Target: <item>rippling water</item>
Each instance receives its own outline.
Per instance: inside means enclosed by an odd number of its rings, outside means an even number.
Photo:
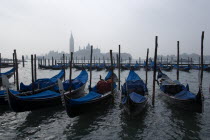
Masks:
[[[184,111],[178,110],[166,104],[159,94],[159,88],[156,84],[156,93],[155,108],[149,105],[145,112],[138,116],[130,116],[126,114],[120,105],[119,97],[117,97],[114,103],[103,110],[96,110],[93,112],[89,113],[73,118],[69,118],[66,113],[64,108],[61,106],[42,109],[36,111],[17,113],[13,112],[6,106],[0,106],[0,139],[4,140],[7,139],[81,139],[147,139],[210,139],[210,96],[209,92],[210,78],[210,73],[204,71],[203,91],[205,98],[204,109],[204,113],[200,114],[186,112]],[[197,93],[198,89],[198,71],[192,70],[189,72],[180,72],[180,81],[185,84],[188,83],[191,91]],[[25,69],[20,64],[19,69],[19,73],[20,81],[27,84],[31,83],[31,78],[30,63],[26,63]],[[46,70],[37,70],[38,78],[45,78],[50,77],[58,73],[58,71]],[[107,72],[103,71],[99,72],[95,71],[93,73],[93,85],[98,81],[100,75],[105,76]],[[148,84],[149,94],[152,95],[152,79],[153,73],[149,71]],[[176,71],[174,70],[170,72],[165,72],[170,77],[175,80],[176,76]],[[142,68],[140,71],[136,71],[142,79],[145,79],[145,72]],[[129,71],[123,71],[121,74],[121,79],[123,83]],[[81,72],[73,70],[73,78]],[[66,79],[68,77],[69,69],[67,71]],[[10,80],[13,84],[13,76]],[[2,69],[3,72],[9,69]],[[12,83],[12,87],[14,87]]]

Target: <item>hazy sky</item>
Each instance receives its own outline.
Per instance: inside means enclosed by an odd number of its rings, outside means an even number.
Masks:
[[[71,32],[72,31],[75,41],[75,50],[79,50],[79,46],[83,47],[89,43],[96,47],[101,48],[102,52],[107,52],[112,48],[114,52],[118,50],[118,45],[121,44],[122,48],[122,52],[127,52],[132,54],[134,58],[145,57],[147,48],[149,48],[152,56],[153,56],[155,44],[155,36],[159,36],[159,43],[158,54],[176,54],[176,41],[180,40],[180,51],[188,53],[200,53],[200,44],[201,32],[205,30],[205,54],[210,54],[210,0],[102,0],[19,0],[0,0],[0,51],[3,57],[9,57],[16,47],[19,56],[23,54],[38,54],[38,55],[47,53],[50,50],[69,52],[69,40]]]

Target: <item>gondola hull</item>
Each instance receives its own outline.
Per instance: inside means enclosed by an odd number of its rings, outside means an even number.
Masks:
[[[13,94],[9,91],[8,95],[10,108],[15,112],[31,111],[48,107],[51,107],[61,105],[61,96],[54,97],[50,98],[34,99],[24,99],[24,100],[19,98]],[[72,91],[72,93],[70,94],[74,95],[70,97],[74,98],[77,98],[78,96],[82,96],[82,93],[84,96],[84,89],[86,84],[85,84],[76,90]],[[69,92],[67,92],[66,95],[68,96]]]
[[[168,71],[170,71],[174,68],[172,67],[162,67],[161,70]]]
[[[129,103],[124,106],[127,113],[130,114],[135,115],[133,116],[141,114],[144,110],[148,104],[148,97],[146,96],[145,95],[146,99],[145,101],[140,103],[136,103],[129,99]]]
[[[101,67],[97,67],[96,69],[97,71],[101,71],[105,68]]]
[[[1,96],[0,97],[0,105],[7,105],[9,103],[5,100],[5,96],[3,95]]]
[[[9,97],[8,95],[9,101],[9,105],[11,109],[15,112],[19,112],[30,111],[39,109],[47,107],[51,107],[57,105],[61,105],[61,100],[60,96],[51,98],[36,99],[24,100],[18,98],[10,92],[8,93]]]

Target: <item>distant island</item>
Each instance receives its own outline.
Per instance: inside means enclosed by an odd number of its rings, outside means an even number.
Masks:
[[[50,59],[53,57],[55,59],[62,59],[63,54],[69,58],[70,56],[70,52],[71,52],[75,53],[73,55],[75,61],[75,59],[82,60],[89,60],[90,58],[91,49],[91,45],[89,43],[81,49],[79,45],[79,51],[73,51],[75,50],[74,41],[73,35],[71,34],[69,45],[69,53],[63,52],[54,51],[52,50],[48,52],[50,53],[45,54],[43,58]],[[110,59],[110,52],[104,53],[103,54],[99,48],[93,48],[93,60],[95,57],[95,60],[106,60]],[[125,60],[126,59],[132,59],[132,58],[131,54],[127,53],[121,53],[121,59]],[[118,54],[118,52],[113,52],[113,56],[115,60],[116,58],[116,54]],[[38,58],[42,58],[43,56],[38,56]]]

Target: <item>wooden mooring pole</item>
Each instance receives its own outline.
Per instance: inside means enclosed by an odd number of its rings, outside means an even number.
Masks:
[[[119,91],[121,86],[120,83],[120,74],[121,62],[120,57],[121,59],[121,46],[119,45],[118,59],[118,89]]]
[[[91,48],[90,61],[90,83],[89,90],[91,90],[91,85],[92,87],[91,83],[92,85],[92,58],[93,50],[93,46],[91,44]]]
[[[114,87],[113,83],[114,85],[113,77],[114,73],[113,69],[114,69],[113,65],[113,61],[112,50],[110,50],[110,54],[111,66],[111,73],[112,71],[111,78],[111,82],[112,80],[111,85],[111,94],[113,95],[114,94],[113,89],[114,91]]]
[[[15,53],[13,53],[13,67],[15,68],[14,77],[14,83],[16,83],[16,71],[15,58]]]
[[[70,59],[70,68],[69,81],[70,87],[69,92],[71,96],[72,81],[72,66],[73,56],[73,52],[71,52]]]
[[[25,66],[24,63],[24,55],[22,55],[22,62],[23,68]]]
[[[31,69],[32,83],[32,92],[34,95],[34,69],[33,64],[34,66],[33,61],[33,55],[31,55]]]
[[[66,77],[65,70],[66,65],[65,62],[65,54],[63,54],[63,63],[64,75],[64,82],[65,80],[65,75]]]
[[[16,74],[16,85],[18,91],[19,89],[19,79],[18,70],[18,66],[17,55],[16,50],[14,50],[15,60]]]
[[[177,80],[179,80],[179,41],[177,41]]]
[[[203,60],[204,62],[203,57],[203,47],[204,35],[204,31],[202,32],[201,41],[201,77],[200,84],[202,88],[203,74],[203,64],[204,66]]]
[[[155,99],[155,90],[156,76],[156,72],[157,64],[156,66],[157,61],[156,63],[157,59],[157,55],[158,41],[158,36],[156,36],[155,41],[155,48],[154,61],[154,66],[153,79],[153,93],[152,100],[152,104],[154,107]]]
[[[36,63],[36,53],[34,56],[34,79],[37,80],[37,69],[36,66],[37,68]]]
[[[147,86],[148,80],[148,63],[149,51],[149,47],[147,50],[146,63],[146,68],[145,66],[146,74],[146,81],[145,82]]]

